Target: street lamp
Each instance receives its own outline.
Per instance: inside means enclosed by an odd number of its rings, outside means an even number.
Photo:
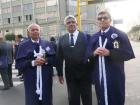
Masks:
[[[80,6],[80,0],[77,0],[77,18],[78,22],[77,20],[78,24],[78,28],[80,31],[81,27],[81,18],[80,11],[81,13]]]

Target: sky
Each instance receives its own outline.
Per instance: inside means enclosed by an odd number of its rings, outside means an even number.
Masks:
[[[140,0],[123,0],[125,1],[114,2],[106,3],[106,7],[108,11],[109,10],[112,16],[112,18],[116,20],[117,19],[121,19],[123,20],[123,24],[119,24],[115,25],[116,27],[124,31],[124,32],[128,32],[131,28],[132,26],[136,25],[140,25]]]

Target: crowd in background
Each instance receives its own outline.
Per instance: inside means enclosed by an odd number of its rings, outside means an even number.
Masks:
[[[20,69],[19,71],[16,67],[16,60],[15,62],[17,52],[18,50],[19,45],[21,42],[26,40],[27,38],[22,36],[21,34],[15,35],[15,39],[14,41],[12,40],[13,41],[6,40],[5,36],[2,34],[0,34],[0,72],[1,76],[4,86],[3,88],[0,88],[0,90],[7,90],[14,86],[13,84],[12,75],[13,75],[12,72],[12,68],[13,70],[12,66],[14,63],[14,69],[16,69],[18,73],[16,76],[18,77],[20,81],[23,81],[23,75]],[[50,40],[51,44],[53,45],[55,50],[56,50],[56,41],[54,37],[51,37]]]

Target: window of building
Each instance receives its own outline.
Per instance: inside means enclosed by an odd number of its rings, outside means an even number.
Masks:
[[[24,4],[23,6],[23,10],[25,11],[30,10],[34,7],[32,7],[32,3],[28,3],[30,4]]]
[[[29,19],[31,22],[32,19],[32,15],[29,15]]]
[[[46,14],[37,14],[36,17],[38,19],[47,19],[47,18]]]
[[[13,23],[18,23],[17,18],[18,17],[13,17]]]
[[[31,21],[32,19],[32,14],[28,15],[23,16],[25,17],[25,21]]]
[[[2,13],[10,13],[11,11],[11,9],[9,8],[2,8]]]
[[[3,24],[7,24],[7,18],[4,18],[3,20]]]
[[[25,15],[26,21],[30,20],[28,19],[28,15]]]
[[[72,0],[70,1],[69,2],[69,6],[77,6],[77,0],[75,1],[76,0]],[[81,4],[81,3],[80,2],[80,4]]]
[[[47,18],[50,17],[48,18],[53,17],[57,17],[57,12],[55,11],[51,11],[53,12],[49,12],[46,14]]]
[[[1,3],[9,2],[11,0],[0,0]]]
[[[10,24],[11,23],[11,19],[9,18],[4,18],[3,20],[3,24]]]
[[[44,1],[39,1],[41,2],[36,2],[35,4],[35,8],[40,8],[45,7],[45,5]]]
[[[19,16],[18,17],[18,22],[21,22],[21,18],[23,17]]]
[[[55,35],[57,32],[57,26],[55,25],[51,25],[49,26],[48,27],[48,35]]]
[[[13,17],[13,22],[15,23],[19,23],[23,20],[21,20],[22,18],[22,16],[16,16],[18,17]]]
[[[57,0],[47,0],[46,2],[47,4],[46,5],[48,6],[52,6],[57,5]]]
[[[11,22],[10,18],[8,18],[8,24],[12,23]]]
[[[21,5],[16,5],[18,6],[13,6],[12,9],[13,12],[20,12],[21,10]]]

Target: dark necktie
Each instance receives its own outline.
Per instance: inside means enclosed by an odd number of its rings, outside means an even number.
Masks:
[[[35,50],[38,54],[39,52],[39,43],[35,42],[34,44],[35,46]]]
[[[100,33],[103,35],[105,35],[105,32]]]
[[[105,32],[103,32],[101,33],[102,43],[104,43],[106,36],[105,37]]]
[[[70,43],[71,47],[74,47],[74,41],[73,34],[70,35],[71,40],[70,38]]]

